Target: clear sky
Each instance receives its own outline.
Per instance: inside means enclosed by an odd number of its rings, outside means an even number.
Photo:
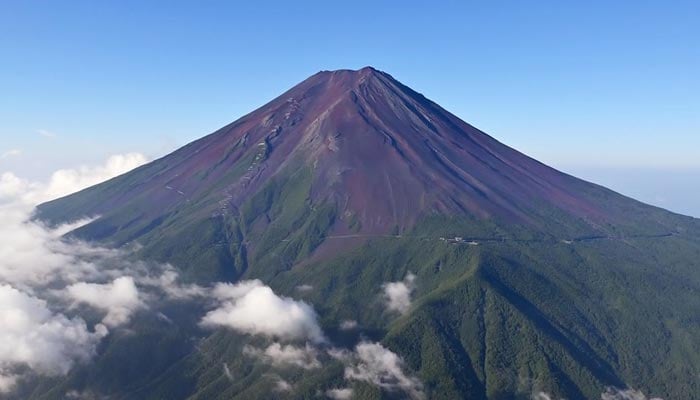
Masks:
[[[643,181],[625,192],[651,202],[640,190],[664,191],[664,173],[691,176],[687,190],[700,199],[700,1],[599,1],[577,2],[547,1],[456,1],[452,2],[368,1],[201,2],[158,1],[27,1],[1,2],[0,17],[0,168],[33,177],[63,166],[102,161],[109,154],[137,151],[155,157],[210,132],[252,110],[318,70],[372,66],[385,71],[496,138],[540,160],[586,178],[612,182],[611,175],[591,171],[655,170],[663,176],[656,183]],[[700,215],[700,204],[693,210],[677,210]]]

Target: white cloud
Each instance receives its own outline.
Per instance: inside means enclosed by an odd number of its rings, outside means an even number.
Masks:
[[[415,287],[415,282],[416,276],[409,272],[406,276],[403,281],[387,283],[383,285],[384,295],[387,301],[387,308],[392,311],[396,311],[402,314],[406,313],[409,309],[411,305],[411,295]]]
[[[20,156],[22,153],[23,152],[19,149],[12,149],[7,151],[6,151],[1,154],[0,155],[0,160],[9,158],[14,157]]]
[[[211,327],[222,326],[253,335],[261,335],[288,340],[303,339],[318,343],[326,341],[317,321],[317,315],[311,306],[304,302],[285,297],[277,296],[271,289],[258,280],[246,281],[235,284],[218,284],[213,291],[213,296],[221,302],[220,307],[207,313],[202,320],[202,325]]]
[[[20,178],[10,172],[4,172],[0,177],[0,203],[7,203],[8,199],[15,203],[23,204],[32,208],[40,203],[67,195],[105,181],[129,171],[147,162],[147,158],[139,153],[130,153],[110,156],[103,165],[94,167],[83,166],[72,169],[62,169],[54,172],[47,183],[31,182]]]
[[[276,381],[275,382],[274,390],[277,392],[287,392],[292,391],[293,387],[290,383],[285,380],[281,378],[277,377]]]
[[[42,129],[40,129],[36,132],[41,136],[47,138],[54,138],[57,136],[56,133],[53,132],[48,130]]]
[[[0,244],[0,280],[26,289],[30,285],[45,284],[58,278],[65,282],[76,282],[88,276],[93,276],[98,272],[93,262],[84,261],[88,258],[92,259],[115,258],[117,252],[92,246],[76,241],[66,241],[61,237],[66,233],[90,221],[85,220],[55,228],[49,228],[31,219],[34,206],[41,202],[111,177],[144,162],[145,158],[141,154],[114,155],[102,166],[94,168],[83,167],[79,170],[64,170],[54,173],[50,183],[46,184],[24,180],[8,172],[0,175]]]
[[[539,391],[541,392],[534,393],[532,394],[531,399],[534,400],[551,400],[553,399],[548,393]]]
[[[204,289],[193,285],[182,285],[177,283],[178,275],[170,265],[148,266],[142,263],[124,261],[127,250],[118,250],[103,248],[73,239],[65,239],[63,235],[91,221],[86,219],[72,223],[50,228],[37,221],[31,219],[34,207],[38,203],[51,197],[47,195],[49,185],[23,180],[10,173],[5,173],[0,176],[0,259],[0,282],[10,283],[14,286],[30,292],[35,287],[60,284],[66,285],[83,281],[104,282],[108,279],[115,279],[127,273],[134,275],[137,284],[158,288],[170,298],[187,298],[204,295]],[[93,170],[117,172],[124,170],[117,165],[126,165],[122,162],[107,162],[105,167],[99,167]],[[128,159],[129,157],[118,156],[110,159]],[[103,178],[109,177],[100,173]],[[161,273],[155,276],[154,271]],[[56,188],[56,180],[52,185]]]
[[[5,172],[0,175],[0,204],[4,205],[23,206],[23,208],[30,208],[37,204],[40,200],[35,199],[44,186],[39,183],[33,183],[22,179],[10,172]]]
[[[87,362],[93,356],[98,341],[107,334],[107,329],[101,325],[96,326],[95,332],[90,332],[83,320],[78,318],[70,319],[61,314],[56,314],[49,310],[45,301],[22,292],[9,285],[2,284],[0,288],[0,357],[0,390],[9,391],[18,377],[12,373],[17,368],[27,367],[37,373],[52,376],[66,374],[76,362]]]
[[[291,345],[282,345],[278,343],[273,343],[264,350],[249,346],[244,347],[243,353],[260,359],[273,365],[279,367],[294,366],[306,369],[311,369],[320,368],[321,364],[318,358],[318,351],[308,344],[304,347],[298,347]]]
[[[307,292],[313,290],[313,286],[312,285],[304,284],[296,287],[296,291],[297,290],[301,292]]]
[[[605,392],[601,394],[601,400],[663,400],[659,398],[649,398],[642,392],[638,390],[632,389],[621,389],[613,387],[608,387]]]
[[[90,390],[79,391],[75,390],[72,390],[66,393],[66,398],[73,400],[105,400],[109,398],[101,395]]]
[[[348,400],[352,398],[353,394],[353,389],[351,388],[341,388],[337,389],[331,389],[327,391],[326,392],[326,396],[332,399],[337,400]]]
[[[9,391],[18,379],[24,378],[27,374],[56,375],[65,374],[76,363],[87,361],[93,354],[98,343],[108,332],[104,324],[98,324],[91,331],[80,317],[69,318],[61,308],[63,303],[53,298],[54,294],[63,292],[66,286],[72,284],[77,298],[103,307],[108,312],[104,322],[115,324],[126,317],[138,302],[134,302],[134,280],[117,279],[126,271],[138,265],[122,262],[123,252],[96,247],[79,241],[63,239],[62,235],[89,221],[82,221],[54,228],[49,228],[31,219],[34,206],[41,202],[111,177],[115,174],[122,173],[145,160],[142,155],[113,156],[103,167],[91,168],[83,167],[77,170],[65,170],[55,173],[48,184],[24,180],[7,171],[0,176],[0,282],[0,373],[0,391]],[[112,283],[104,286],[87,282],[114,278]],[[49,296],[54,309],[49,309],[46,300]]]
[[[138,278],[138,283],[145,286],[154,287],[160,289],[169,299],[184,300],[200,297],[204,297],[208,295],[210,289],[194,284],[184,284],[178,283],[179,278],[179,274],[171,265],[166,264],[157,276],[142,276]]]
[[[241,281],[234,284],[228,283],[220,283],[215,286],[211,293],[214,298],[222,301],[229,300],[237,300],[249,294],[253,290],[257,288],[266,287],[260,280],[249,280],[245,281]]]
[[[343,320],[340,325],[340,329],[344,331],[355,330],[358,326],[358,325],[357,321],[353,320]]]
[[[357,345],[355,349],[353,365],[347,366],[345,370],[345,378],[351,380],[365,381],[390,391],[396,390],[400,390],[413,399],[422,399],[425,397],[420,380],[415,377],[406,375],[403,370],[403,361],[399,356],[377,343],[372,343],[364,342]]]
[[[11,374],[4,375],[4,372],[0,371],[0,394],[10,392],[14,387],[16,383],[19,378],[19,376]]]
[[[233,376],[230,370],[230,369],[226,363],[224,363],[223,366],[223,371],[225,376],[231,381],[233,381]]]
[[[109,157],[107,161],[103,166],[95,167],[88,167],[84,166],[74,169],[64,169],[54,172],[46,189],[45,195],[48,199],[52,199],[64,196],[105,181],[134,169],[146,163],[148,158],[139,153],[129,153]]]
[[[0,205],[0,243],[4,244],[0,248],[0,280],[9,283],[24,285],[37,284],[44,284],[57,277],[66,280],[76,279],[93,271],[94,266],[90,263],[79,260],[78,256],[86,250],[82,245],[61,240],[61,235],[69,228],[63,227],[55,229],[50,229],[37,222],[27,220],[30,215],[22,208],[17,208],[7,205]]]
[[[548,393],[546,392],[540,391],[538,392],[533,392],[532,396],[531,397],[532,400],[558,400],[555,396]],[[562,398],[558,398],[561,400],[567,400],[563,398]]]
[[[331,357],[337,360],[341,361],[346,362],[351,360],[353,356],[353,353],[348,350],[340,348],[330,347],[332,348],[327,349],[327,354]]]
[[[110,283],[104,284],[80,282],[69,286],[66,289],[68,297],[78,303],[83,303],[93,307],[107,312],[102,322],[108,326],[114,327],[127,323],[135,311],[146,306],[139,297],[139,293],[133,278],[125,276],[116,279]]]

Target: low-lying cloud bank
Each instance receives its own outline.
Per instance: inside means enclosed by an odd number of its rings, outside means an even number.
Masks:
[[[21,367],[27,367],[36,373],[50,376],[66,374],[76,363],[88,361],[94,353],[96,345],[107,333],[107,328],[100,324],[95,326],[94,331],[90,331],[85,322],[79,318],[69,318],[59,313],[53,313],[48,307],[46,301],[32,296],[5,284],[0,286],[0,359],[0,392],[9,391],[19,377],[14,371]]]
[[[129,249],[107,249],[62,236],[91,220],[85,220],[52,229],[31,219],[34,208],[38,203],[75,191],[122,173],[145,162],[145,157],[133,154],[112,157],[101,167],[56,171],[47,184],[25,181],[10,173],[0,174],[0,298],[0,391],[7,392],[28,375],[65,375],[74,365],[89,361],[101,339],[111,331],[129,323],[136,313],[146,310],[164,320],[170,320],[153,305],[165,300],[181,300],[213,301],[214,308],[202,318],[201,325],[212,327],[226,327],[243,333],[283,340],[301,340],[319,344],[326,340],[317,321],[317,316],[311,305],[278,295],[260,281],[245,281],[234,285],[221,283],[211,287],[180,284],[177,271],[168,265],[129,261]],[[309,345],[302,347],[274,343],[264,349],[249,348],[249,352],[272,364],[318,369],[317,349]],[[79,316],[89,308],[91,318],[102,313],[102,320],[91,324]]]
[[[97,344],[109,333],[106,325],[114,326],[125,320],[140,302],[133,303],[134,296],[139,297],[132,280],[119,278],[104,287],[87,282],[107,279],[110,271],[102,268],[102,260],[118,261],[116,251],[90,246],[84,243],[61,239],[64,234],[87,222],[81,221],[56,228],[49,228],[31,219],[31,214],[37,204],[84,188],[125,172],[145,162],[145,156],[135,153],[110,157],[105,165],[94,168],[83,167],[56,171],[47,184],[23,180],[8,171],[0,175],[0,327],[0,392],[10,391],[18,381],[28,374],[36,374],[52,376],[66,374],[75,364],[87,362],[94,355]],[[69,317],[68,306],[60,300],[66,296],[107,311],[104,321],[91,327],[79,316]],[[111,269],[112,274],[118,274],[117,269]]]
[[[81,260],[82,256],[86,256],[94,251],[83,244],[63,241],[60,236],[81,223],[63,226],[55,229],[50,229],[37,222],[29,221],[30,213],[21,206],[0,205],[0,269],[0,281],[20,287],[27,288],[38,285],[45,285],[56,279],[72,282],[77,281],[95,272],[94,264]]]
[[[62,169],[54,172],[47,183],[35,182],[22,179],[11,172],[5,172],[0,175],[0,202],[9,200],[20,201],[31,208],[41,203],[67,195],[110,179],[127,172],[144,164],[149,160],[141,153],[129,153],[127,154],[114,155],[108,158],[105,164],[96,167],[82,166],[72,169]]]

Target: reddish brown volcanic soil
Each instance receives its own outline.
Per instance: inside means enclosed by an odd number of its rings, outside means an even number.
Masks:
[[[212,134],[190,144],[167,156],[102,187],[110,195],[78,211],[102,215],[129,204],[141,212],[133,218],[154,220],[187,204],[211,207],[210,212],[233,212],[275,177],[287,180],[291,172],[304,166],[312,171],[311,204],[335,204],[339,221],[331,231],[335,234],[347,233],[349,218],[356,219],[361,227],[357,233],[380,234],[406,230],[422,217],[434,214],[465,215],[535,226],[553,214],[565,215],[593,227],[614,223],[620,208],[610,207],[606,190],[557,171],[508,147],[463,121],[385,73],[368,67],[359,70],[322,71],[310,77],[269,103]]]
[[[500,216],[526,222],[532,209],[548,203],[577,216],[595,220],[604,212],[575,195],[581,182],[546,166],[502,144],[451,114],[426,98],[395,80],[387,74],[368,67],[357,71],[345,70],[317,73],[266,105],[210,136],[192,145],[193,154],[179,169],[181,180],[202,168],[211,168],[213,160],[221,160],[209,177],[215,180],[261,143],[268,143],[267,158],[237,185],[231,194],[234,204],[249,195],[247,188],[259,188],[263,182],[283,169],[291,160],[302,159],[314,168],[313,198],[318,201],[332,199],[340,206],[339,215],[356,214],[366,232],[386,232],[394,226],[408,227],[419,217],[434,210],[440,213],[468,213],[478,217]],[[240,140],[248,143],[245,147],[229,152]],[[199,186],[207,182],[191,182],[188,186]]]

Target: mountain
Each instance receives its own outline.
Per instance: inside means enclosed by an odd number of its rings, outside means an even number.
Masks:
[[[318,72],[254,112],[164,157],[117,178],[38,207],[36,217],[53,225],[90,216],[96,218],[70,235],[114,248],[136,247],[136,258],[174,265],[186,281],[203,285],[218,281],[261,280],[279,293],[312,303],[331,342],[351,347],[363,338],[378,341],[402,357],[408,369],[420,379],[429,398],[526,399],[542,391],[566,399],[598,398],[607,386],[636,388],[663,398],[700,398],[700,221],[644,204],[555,170],[493,139],[383,72],[369,68]],[[26,394],[28,398],[58,398],[62,387],[77,386],[118,398],[270,398],[269,372],[240,355],[249,338],[231,331],[201,332],[186,307],[170,310],[193,325],[174,329],[143,318],[135,320],[134,334],[111,339],[100,351],[92,367],[78,368],[66,378],[49,380]],[[295,383],[289,398],[313,398],[344,379],[342,365],[297,373],[286,377]],[[386,282],[398,282],[411,273],[416,277],[410,310],[398,316],[387,311],[380,295]],[[401,395],[369,384],[355,385],[358,399]],[[343,320],[356,320],[359,330],[351,334],[337,328]],[[127,368],[119,354],[136,354]],[[243,377],[233,382],[223,375]]]

